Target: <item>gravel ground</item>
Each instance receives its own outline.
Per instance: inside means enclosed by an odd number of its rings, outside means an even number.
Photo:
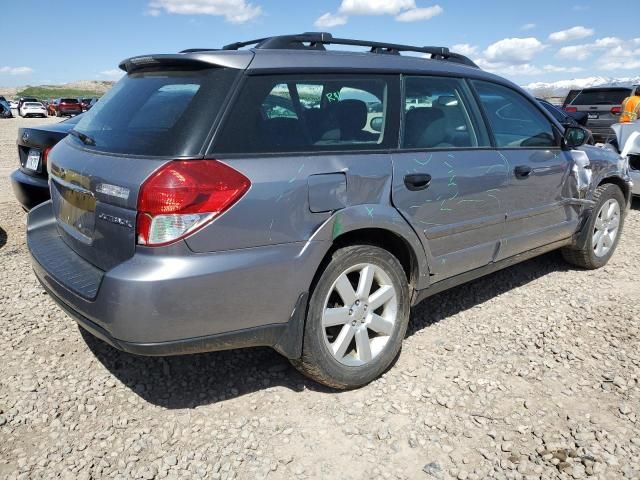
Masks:
[[[250,478],[437,479],[640,478],[640,288],[640,203],[636,202],[627,219],[624,237],[610,265],[597,271],[578,271],[567,266],[555,252],[431,298],[415,309],[402,353],[394,367],[378,381],[357,391],[338,393],[319,387],[298,374],[282,357],[268,349],[251,349],[169,358],[144,358],[122,353],[82,332],[41,290],[30,268],[24,237],[25,216],[11,194],[5,177],[17,163],[15,141],[18,125],[43,123],[39,120],[0,120],[0,461],[0,478]]]

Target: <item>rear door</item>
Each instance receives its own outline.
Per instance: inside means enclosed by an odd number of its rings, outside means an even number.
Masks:
[[[487,133],[479,120],[479,114],[465,82],[461,79],[426,76],[409,76],[404,78],[404,105],[401,151],[393,155],[393,203],[419,234],[431,256],[432,280],[436,281],[489,264],[493,259],[503,232],[507,204],[502,199],[509,180],[509,172],[506,162],[491,147]]]
[[[556,128],[534,100],[528,98],[514,89],[489,82],[472,80],[500,156],[509,168],[508,186],[503,193],[502,199],[507,215],[504,236],[498,259],[503,259],[534,248],[567,238],[576,230],[578,219],[566,181],[571,172],[572,162],[570,151],[563,151],[560,146],[560,136]]]

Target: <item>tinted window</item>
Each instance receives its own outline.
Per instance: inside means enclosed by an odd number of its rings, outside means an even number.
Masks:
[[[404,120],[404,131],[402,144],[403,148],[462,148],[475,147],[479,145],[477,133],[473,126],[463,91],[463,85],[460,80],[451,78],[423,77],[410,77],[405,79]]]
[[[626,97],[630,95],[630,89],[621,89],[587,89],[582,91],[575,97],[571,103],[573,105],[620,105]]]
[[[270,153],[277,152],[370,149],[382,148],[393,141],[391,134],[385,132],[384,120],[386,116],[389,81],[383,77],[323,75],[319,76],[260,76],[248,77],[216,144],[215,151],[223,153]],[[371,128],[371,122],[374,117],[383,117],[381,130]]]
[[[525,97],[514,90],[495,84],[479,81],[473,81],[479,96],[495,138],[497,147],[510,148],[552,147],[557,145],[553,128],[545,116]]]
[[[68,103],[79,103],[77,99],[65,98],[66,99],[62,99],[61,102]]]
[[[95,140],[95,146],[84,145],[74,136],[67,137],[84,147],[106,152],[156,156],[185,156],[199,154],[206,138],[237,75],[237,70],[212,68],[195,70],[159,70],[135,72],[124,77],[98,102],[83,117],[74,129]]]
[[[538,102],[544,107],[546,111],[550,113],[556,120],[562,123],[566,121],[566,116],[557,108],[551,104],[547,102],[543,101]]]

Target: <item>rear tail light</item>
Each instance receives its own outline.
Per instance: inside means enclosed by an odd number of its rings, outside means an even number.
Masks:
[[[42,164],[43,170],[46,169],[48,162],[48,155],[52,147],[48,147],[43,150],[41,161],[42,159]]]
[[[563,109],[567,112],[576,112],[578,111],[577,107],[568,106]]]
[[[138,199],[137,240],[139,244],[151,246],[167,245],[195,232],[221,214],[239,200],[249,188],[251,183],[245,176],[228,166],[215,160],[193,160],[189,161],[171,161],[152,174],[142,185]]]
[[[611,109],[611,113],[615,115],[620,115],[622,111],[621,106],[616,106]]]

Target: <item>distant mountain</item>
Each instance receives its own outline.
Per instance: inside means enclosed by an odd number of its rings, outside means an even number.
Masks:
[[[609,86],[624,87],[630,87],[635,84],[640,84],[640,76],[634,77],[619,78],[598,76],[567,80],[563,80],[555,82],[536,82],[522,86],[537,96],[546,98],[563,97],[572,89],[581,89],[593,87]]]

